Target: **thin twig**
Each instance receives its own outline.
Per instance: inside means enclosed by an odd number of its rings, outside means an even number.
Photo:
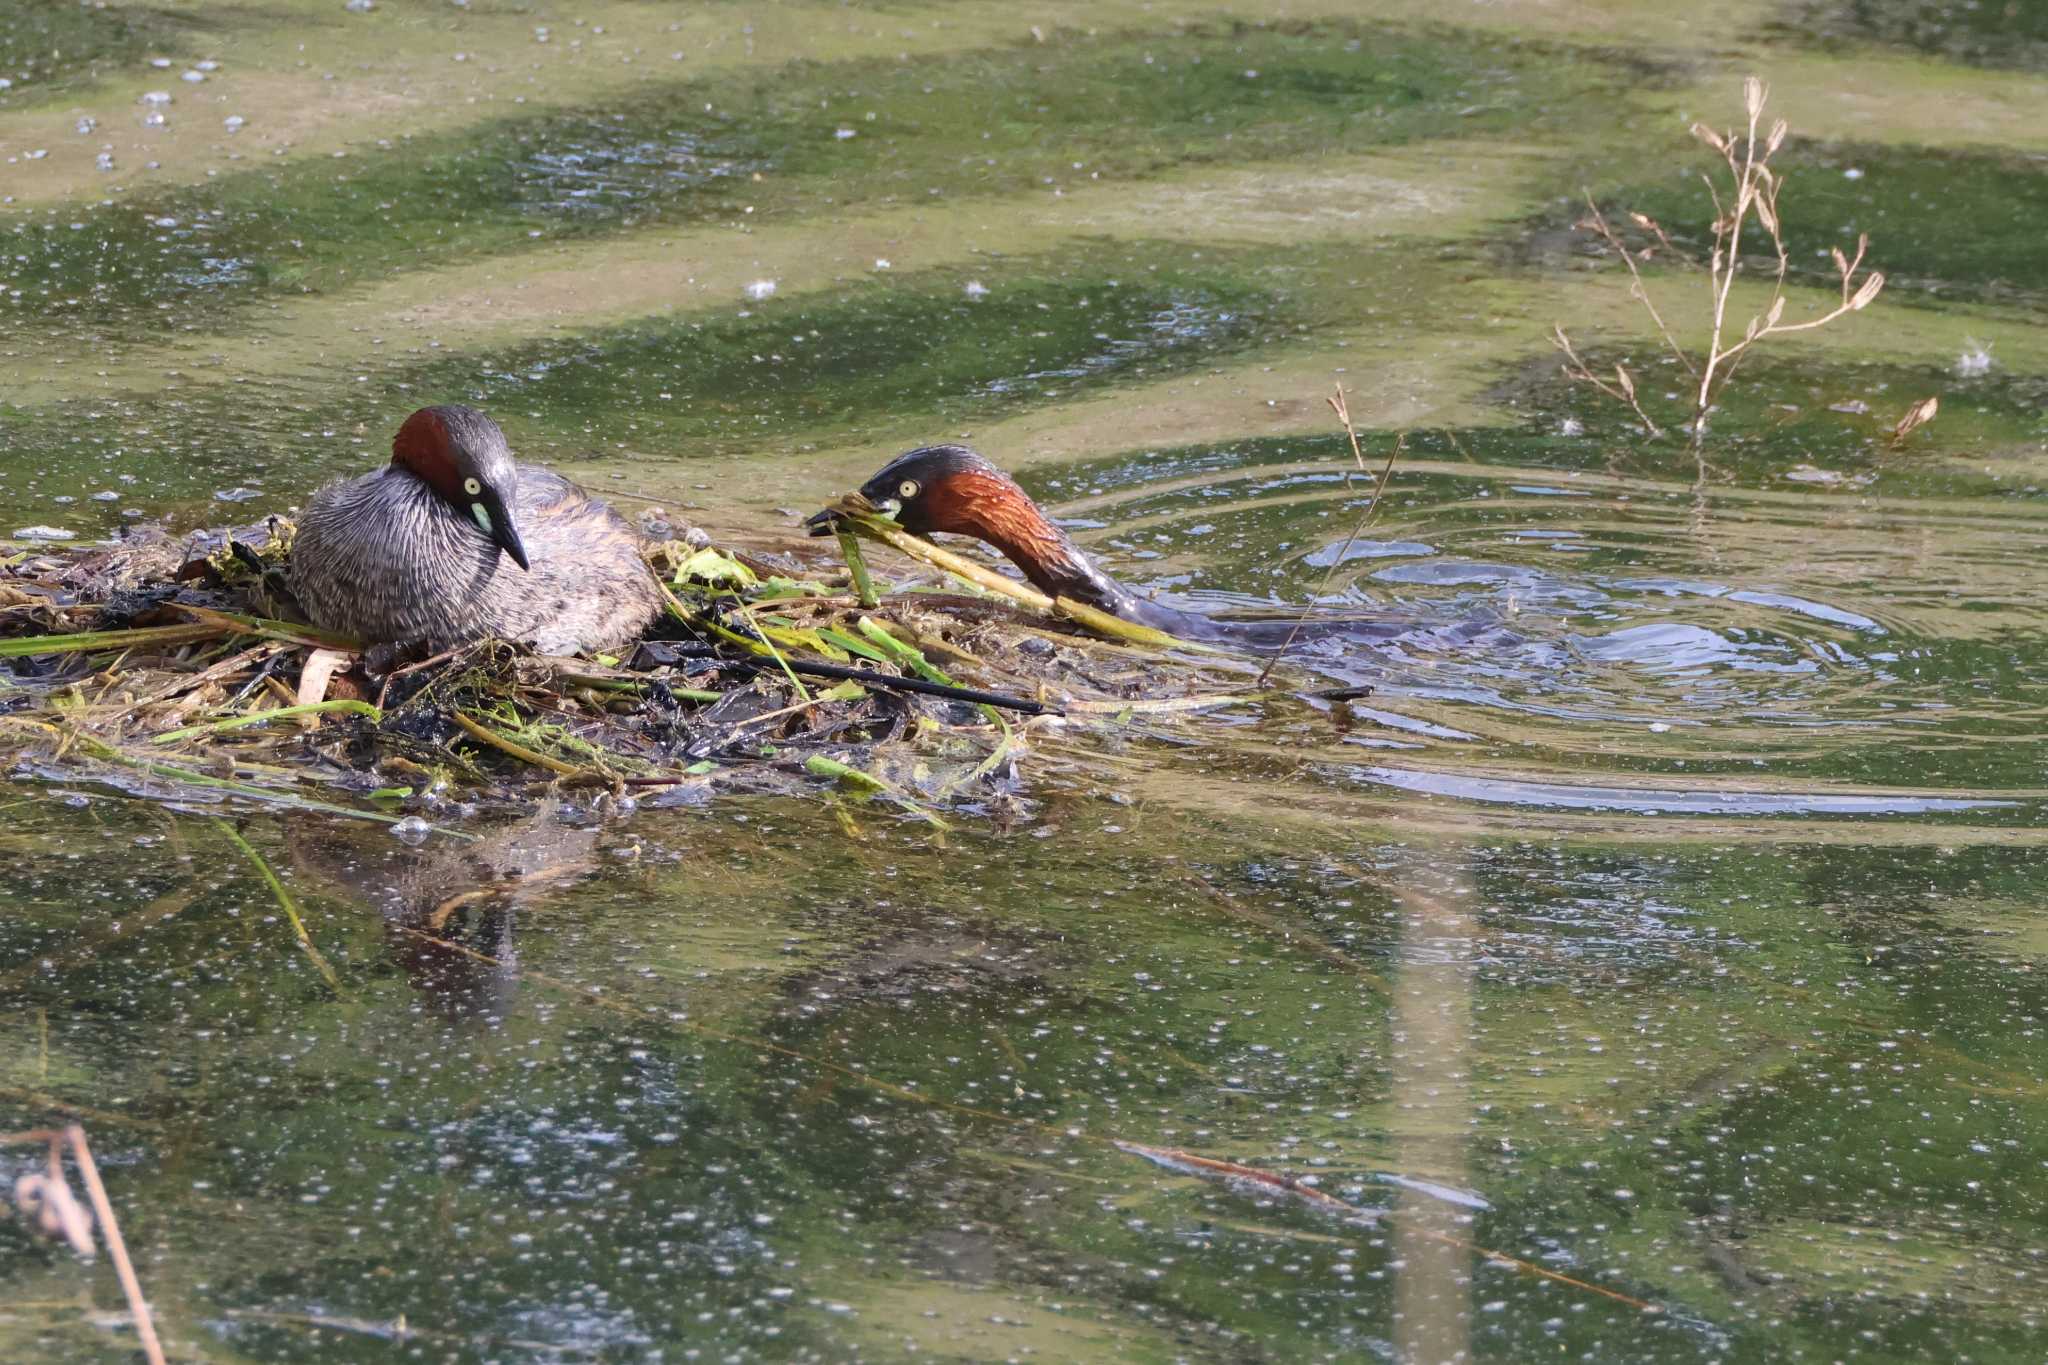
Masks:
[[[1760,138],[1759,125],[1770,94],[1767,86],[1752,75],[1744,83],[1745,130],[1721,132],[1701,122],[1691,125],[1691,134],[1720,157],[1731,179],[1732,201],[1724,199],[1712,176],[1701,175],[1713,205],[1708,332],[1704,357],[1695,365],[1653,300],[1638,265],[1638,254],[1629,248],[1588,192],[1588,216],[1576,226],[1596,233],[1620,257],[1631,275],[1631,297],[1641,303],[1668,347],[1695,382],[1690,433],[1696,452],[1704,438],[1707,416],[1743,357],[1764,338],[1818,329],[1869,305],[1883,288],[1884,274],[1874,270],[1857,279],[1869,240],[1860,238],[1854,259],[1830,250],[1840,281],[1840,303],[1821,316],[1795,323],[1783,323],[1791,256],[1783,235],[1779,201],[1785,181],[1769,164],[1790,130],[1781,118]],[[1752,217],[1767,235],[1774,255],[1770,297],[1763,310],[1750,317],[1741,338],[1729,343],[1729,307],[1734,283],[1742,270],[1743,231]],[[1566,356],[1565,375],[1575,382],[1586,383],[1633,410],[1655,436],[1657,428],[1637,399],[1632,376],[1617,364],[1613,383],[1594,372],[1577,353],[1561,327],[1553,327],[1553,343]],[[1660,224],[1645,215],[1631,211],[1629,218],[1673,255],[1678,255]]]
[[[1406,433],[1402,433],[1389,453],[1367,505],[1328,568],[1313,598],[1302,609],[1279,648],[1267,662],[1256,680],[1255,686],[1263,687],[1275,667],[1288,650],[1313,609],[1314,602],[1326,594],[1333,577],[1345,561],[1351,548],[1377,510],[1396,459],[1405,449]],[[1347,434],[1356,469],[1361,473],[1367,473],[1360,440],[1350,415],[1343,386],[1340,382],[1326,401],[1339,418]]]
[[[1633,380],[1619,363],[1615,367],[1618,385],[1611,385],[1595,374],[1579,356],[1560,325],[1554,325],[1552,344],[1567,357],[1567,363],[1561,369],[1568,379],[1586,383],[1631,408],[1643,423],[1652,439],[1661,436],[1661,431],[1636,399]]]
[[[1633,254],[1613,230],[1600,210],[1589,189],[1584,189],[1592,227],[1623,260],[1632,277],[1632,296],[1642,303],[1674,355],[1687,372],[1697,377],[1697,368],[1673,335],[1651,298]],[[1646,224],[1667,248],[1671,246],[1661,227],[1645,215],[1633,214],[1633,218],[1640,224]],[[1643,421],[1655,431],[1655,426],[1644,416]]]
[[[93,1205],[118,1278],[129,1305],[139,1340],[149,1365],[165,1365],[165,1358],[148,1305],[131,1261],[112,1206],[81,1127],[70,1124],[65,1132]]]

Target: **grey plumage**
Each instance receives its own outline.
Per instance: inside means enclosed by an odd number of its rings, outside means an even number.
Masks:
[[[320,490],[300,518],[291,554],[293,590],[314,623],[372,643],[421,644],[438,649],[488,636],[529,643],[545,654],[620,650],[662,611],[660,593],[640,554],[640,536],[617,512],[551,471],[513,463],[493,422],[473,410],[449,408],[431,412],[483,425],[462,431],[496,438],[488,462],[524,542],[531,568],[521,569],[479,526],[414,472],[398,463]]]

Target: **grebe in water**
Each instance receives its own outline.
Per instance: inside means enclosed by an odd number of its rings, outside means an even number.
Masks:
[[[1043,513],[1013,479],[969,446],[949,444],[917,448],[890,461],[859,490],[861,496],[913,534],[948,533],[976,537],[1004,555],[1044,594],[1064,596],[1124,619],[1188,640],[1232,644],[1256,650],[1275,650],[1316,638],[1373,641],[1393,639],[1411,629],[1413,623],[1387,620],[1276,617],[1243,619],[1219,618],[1167,606],[1141,596],[1107,574]],[[837,515],[827,510],[807,519],[813,535],[830,534]]]

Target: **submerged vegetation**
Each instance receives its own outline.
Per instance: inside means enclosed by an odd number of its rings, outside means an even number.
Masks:
[[[41,212],[0,219],[0,240],[15,257],[12,307],[104,322],[152,322],[156,307],[175,308],[182,323],[277,293],[325,291],[477,254],[523,251],[583,235],[653,224],[726,223],[739,227],[860,205],[1132,180],[1195,164],[1248,162],[1529,126],[1545,105],[1569,110],[1588,77],[1558,70],[1545,50],[1326,21],[1270,27],[1215,22],[1154,33],[1087,34],[1063,29],[1012,47],[957,55],[938,67],[889,61],[805,64],[783,71],[657,85],[606,108],[514,116],[461,134],[430,135],[362,149],[339,161],[305,161],[239,172],[191,189],[139,192],[88,209],[77,231]],[[1618,84],[1635,70],[1618,65],[1591,79]]]

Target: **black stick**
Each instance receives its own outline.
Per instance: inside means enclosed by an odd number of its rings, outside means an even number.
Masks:
[[[923,679],[834,664],[787,659],[787,666],[793,671],[809,676],[835,680],[850,680],[863,684],[1013,710],[1027,715],[1064,714],[1060,709],[1033,699],[1006,694],[931,682]],[[780,671],[760,661],[749,659],[735,662],[756,671]]]

